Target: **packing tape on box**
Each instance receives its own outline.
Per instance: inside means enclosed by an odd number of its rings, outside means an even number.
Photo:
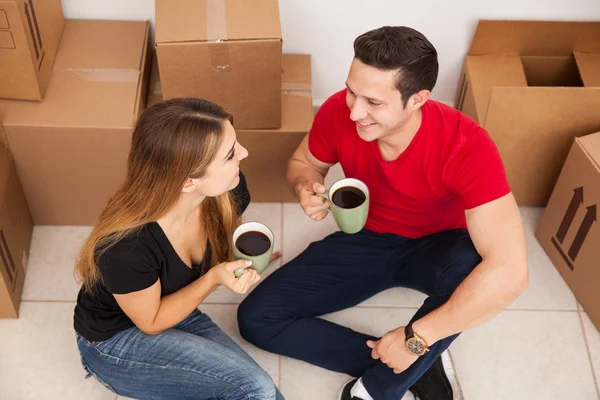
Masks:
[[[206,23],[207,31],[207,40],[210,42],[217,42],[227,40],[227,30],[226,15],[225,0],[206,0],[206,11],[207,19]]]
[[[284,95],[291,95],[303,97],[311,97],[312,95],[311,91],[305,90],[283,90],[280,92]]]
[[[312,84],[310,83],[306,83],[286,82],[282,82],[282,90],[285,91],[311,91],[312,89]]]
[[[230,67],[229,54],[229,48],[226,42],[227,38],[227,28],[226,19],[225,0],[206,0],[207,30],[207,37],[210,60],[212,69],[220,73],[226,73]]]
[[[72,75],[84,81],[99,82],[124,83],[138,83],[140,76],[140,71],[132,69],[104,69],[101,68],[97,69],[58,69],[53,71],[53,73],[64,73]]]

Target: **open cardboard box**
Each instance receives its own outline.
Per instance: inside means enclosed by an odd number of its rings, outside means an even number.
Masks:
[[[480,20],[465,62],[456,101],[457,108],[474,119],[487,130],[500,151],[515,198],[519,204],[540,206],[546,204],[574,138],[600,130],[600,22],[498,21]]]

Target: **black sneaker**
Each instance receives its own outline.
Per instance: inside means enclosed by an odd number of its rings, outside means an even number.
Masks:
[[[351,396],[351,390],[352,388],[358,380],[359,379],[353,379],[345,384],[342,389],[340,395],[340,400],[364,400],[360,398]]]
[[[462,393],[459,386],[449,354],[445,352],[438,357],[434,363],[409,390],[417,397],[421,400],[463,400]]]

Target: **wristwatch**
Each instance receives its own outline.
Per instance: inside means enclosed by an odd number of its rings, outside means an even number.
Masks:
[[[413,331],[412,322],[405,327],[405,344],[408,351],[413,354],[417,356],[421,356],[429,352],[430,350],[425,340]]]

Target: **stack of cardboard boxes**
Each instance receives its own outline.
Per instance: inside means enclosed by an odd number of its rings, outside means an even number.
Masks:
[[[0,205],[0,317],[17,317],[18,313],[33,224],[64,225],[91,225],[105,203],[124,178],[132,127],[145,105],[149,72],[149,22],[64,20],[60,0],[14,0],[0,2],[0,125]]]
[[[127,157],[130,147],[132,128],[144,108],[166,98],[193,96],[211,100],[225,107],[233,116],[239,142],[249,150],[251,157],[242,164],[254,201],[295,201],[285,186],[286,162],[311,126],[312,116],[310,57],[302,55],[283,55],[278,0],[206,0],[182,1],[172,4],[165,0],[156,1],[156,34],[158,63],[149,46],[149,23],[126,21],[64,20],[60,0],[2,0],[0,4],[0,318],[17,317],[22,292],[33,225],[92,225],[106,202],[125,178]]]
[[[600,331],[600,292],[595,288],[600,281],[600,225],[597,220],[597,206],[600,201],[600,133],[593,133],[600,131],[600,22],[495,21],[483,20],[479,23],[464,65],[463,75],[457,93],[456,106],[486,129],[499,148],[515,198],[520,205],[547,206],[536,233],[537,238],[595,325]]]
[[[219,104],[232,114],[238,140],[249,152],[249,157],[241,163],[241,168],[247,179],[253,202],[295,202],[285,183],[285,174],[288,160],[312,125],[311,67],[309,55],[282,54],[282,44],[278,0],[184,0],[174,3],[167,0],[156,0],[156,49],[158,66],[154,67],[149,92],[148,107],[159,100],[180,97],[200,97]]]

